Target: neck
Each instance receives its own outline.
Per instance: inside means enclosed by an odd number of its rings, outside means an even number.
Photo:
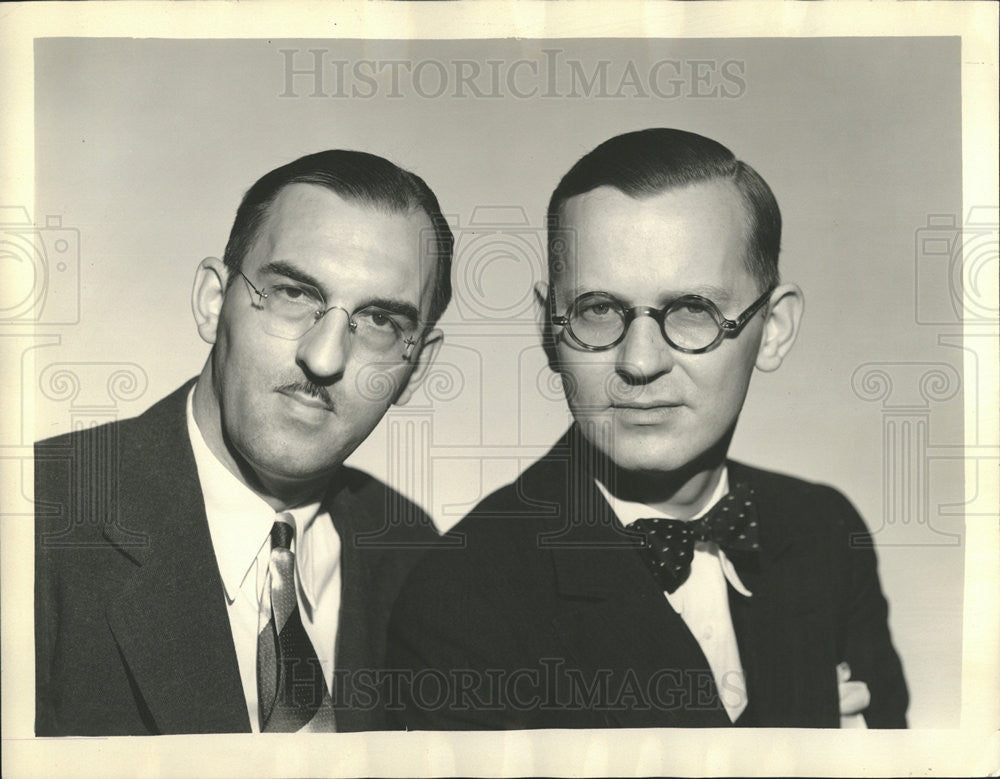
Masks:
[[[277,512],[286,510],[310,503],[321,498],[329,483],[329,475],[311,480],[289,480],[255,470],[238,452],[224,431],[218,399],[214,395],[209,361],[196,384],[192,401],[192,410],[196,425],[210,451],[233,475]]]
[[[285,479],[276,478],[253,470],[242,460],[238,460],[239,472],[238,477],[263,500],[277,512],[284,511],[321,500],[329,483],[329,478],[312,481],[291,482]]]
[[[730,433],[714,447],[683,467],[672,471],[632,470],[624,469],[609,461],[606,468],[600,470],[596,475],[608,491],[618,499],[644,504],[676,518],[685,519],[695,516],[705,508],[724,473]]]

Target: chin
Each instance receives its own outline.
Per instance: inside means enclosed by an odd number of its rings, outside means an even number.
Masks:
[[[673,437],[661,431],[641,431],[615,429],[613,440],[598,436],[599,441],[587,436],[591,444],[609,458],[616,467],[627,471],[642,472],[669,472],[682,468],[696,456],[695,452],[685,451],[669,439]]]
[[[671,473],[679,471],[696,459],[695,455],[682,453],[675,451],[654,451],[650,452],[629,452],[615,453],[612,459],[617,467],[625,471],[650,474],[661,473]]]
[[[342,459],[330,459],[330,450],[311,456],[301,447],[277,447],[262,451],[248,451],[243,457],[262,480],[290,483],[300,482],[307,483],[329,478],[342,463]]]

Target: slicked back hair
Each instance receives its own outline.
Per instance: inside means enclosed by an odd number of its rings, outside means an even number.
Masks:
[[[641,199],[701,182],[731,181],[740,194],[747,216],[745,266],[762,291],[779,283],[778,260],[781,235],[781,216],[777,202],[769,186],[753,168],[736,158],[730,150],[716,141],[694,133],[675,129],[654,128],[619,135],[601,144],[578,161],[562,179],[550,198],[548,210],[549,237],[548,248],[550,277],[565,240],[560,223],[563,207],[568,199],[603,186],[610,186],[635,199]]]
[[[428,216],[433,227],[435,270],[427,327],[433,326],[447,307],[451,297],[451,265],[454,241],[452,232],[432,191],[420,177],[401,168],[381,157],[364,152],[344,150],[329,150],[305,156],[265,174],[246,192],[237,211],[224,254],[224,262],[230,271],[230,284],[237,277],[243,261],[252,248],[274,200],[286,186],[302,183],[321,186],[347,200],[391,213],[410,213],[421,210]],[[428,248],[430,236],[413,236]]]

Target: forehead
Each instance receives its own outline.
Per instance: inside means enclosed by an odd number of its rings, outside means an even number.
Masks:
[[[281,261],[290,264],[314,277],[331,290],[349,292],[364,286],[370,288],[359,292],[419,296],[430,286],[434,268],[432,224],[424,212],[391,212],[359,202],[348,200],[321,186],[309,184],[292,184],[282,189],[272,203],[245,264],[253,271],[270,262]]]
[[[747,227],[746,211],[736,187],[725,181],[709,181],[663,192],[649,197],[633,198],[612,187],[602,187],[569,199],[564,205],[561,222],[569,245],[564,271],[552,280],[565,295],[599,289],[637,300],[670,294],[715,292],[714,297],[739,296],[754,285],[744,263]]]

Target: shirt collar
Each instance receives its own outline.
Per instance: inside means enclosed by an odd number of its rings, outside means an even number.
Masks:
[[[316,610],[339,564],[340,554],[340,540],[329,513],[321,508],[321,503],[317,501],[307,505],[288,510],[294,519],[296,531],[293,543],[295,555],[295,565],[300,593],[311,610]]]
[[[245,578],[251,570],[262,547],[268,540],[277,514],[271,506],[233,474],[210,450],[193,417],[193,387],[187,398],[187,425],[205,503],[207,518],[216,558],[229,602],[233,602]],[[295,553],[297,579],[302,593],[310,606],[315,607],[339,564],[340,540],[328,513],[320,510],[322,502],[318,501],[288,510],[294,521],[295,531],[292,548]]]
[[[642,503],[621,499],[611,494],[600,480],[594,479],[597,486],[623,525],[628,526],[640,518],[651,517],[676,519],[677,517]],[[709,497],[699,509],[690,519],[694,520],[702,516],[729,491],[728,472],[724,467],[715,488]]]
[[[188,432],[191,442],[205,504],[207,518],[215,554],[228,600],[233,603],[245,577],[251,568],[263,544],[268,539],[275,515],[274,510],[225,467],[209,448],[193,417],[193,387],[188,396],[186,410]]]
[[[620,499],[610,493],[600,480],[594,479],[596,485],[609,504],[621,523],[627,527],[641,518],[677,518],[657,509],[641,503]],[[723,467],[718,483],[708,499],[690,519],[695,520],[707,513],[711,508],[729,492],[728,469]],[[747,597],[753,596],[740,579],[732,563],[721,549],[717,549],[722,570],[726,578],[738,592]]]

